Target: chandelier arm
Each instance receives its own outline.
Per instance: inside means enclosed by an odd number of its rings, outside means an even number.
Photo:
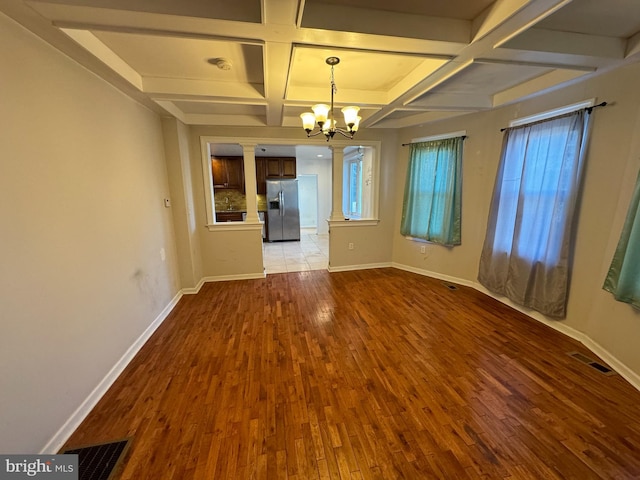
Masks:
[[[307,137],[313,137],[321,134],[324,133],[321,129],[317,131],[312,133],[311,131],[307,132]]]
[[[336,128],[335,131],[339,133],[345,137],[351,139],[353,139],[353,133],[348,132],[340,128]]]

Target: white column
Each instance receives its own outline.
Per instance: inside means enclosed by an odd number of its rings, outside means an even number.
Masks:
[[[257,207],[257,194],[256,177],[255,154],[255,150],[256,144],[248,144],[242,143],[243,150],[244,164],[245,190],[247,215],[245,221],[248,223],[259,223],[259,219]]]
[[[342,207],[343,186],[344,152],[342,146],[330,146],[332,153],[332,205],[330,221],[343,221],[345,217]]]

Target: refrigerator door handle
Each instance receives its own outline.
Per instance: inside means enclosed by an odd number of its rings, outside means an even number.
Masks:
[[[281,191],[280,194],[281,215],[281,216],[285,216],[285,206],[284,195],[284,191]]]

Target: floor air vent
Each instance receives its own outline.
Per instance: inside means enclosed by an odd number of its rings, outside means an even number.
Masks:
[[[446,282],[442,282],[442,286],[443,285],[450,290],[456,290],[459,288],[454,284]]]
[[[568,352],[567,354],[583,363],[588,365],[602,373],[609,376],[617,374],[615,371],[600,363],[595,361],[592,359],[578,352]]]
[[[84,447],[66,450],[61,453],[70,454],[79,454],[78,460],[79,480],[108,480],[112,479],[112,475],[116,470],[119,464],[124,457],[131,438],[109,443],[97,444]]]

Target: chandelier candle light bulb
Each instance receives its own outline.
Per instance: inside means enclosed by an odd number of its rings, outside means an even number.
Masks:
[[[334,94],[337,90],[334,78],[334,66],[340,62],[339,57],[328,57],[325,62],[331,66],[331,105],[317,104],[312,107],[313,113],[307,112],[300,115],[304,129],[307,133],[307,137],[311,137],[323,133],[329,141],[337,132],[346,137],[352,139],[358,129],[361,118],[358,114],[360,108],[356,106],[349,106],[341,109],[347,129],[338,128],[333,114],[334,110]],[[319,128],[317,132],[312,133],[317,123]]]

